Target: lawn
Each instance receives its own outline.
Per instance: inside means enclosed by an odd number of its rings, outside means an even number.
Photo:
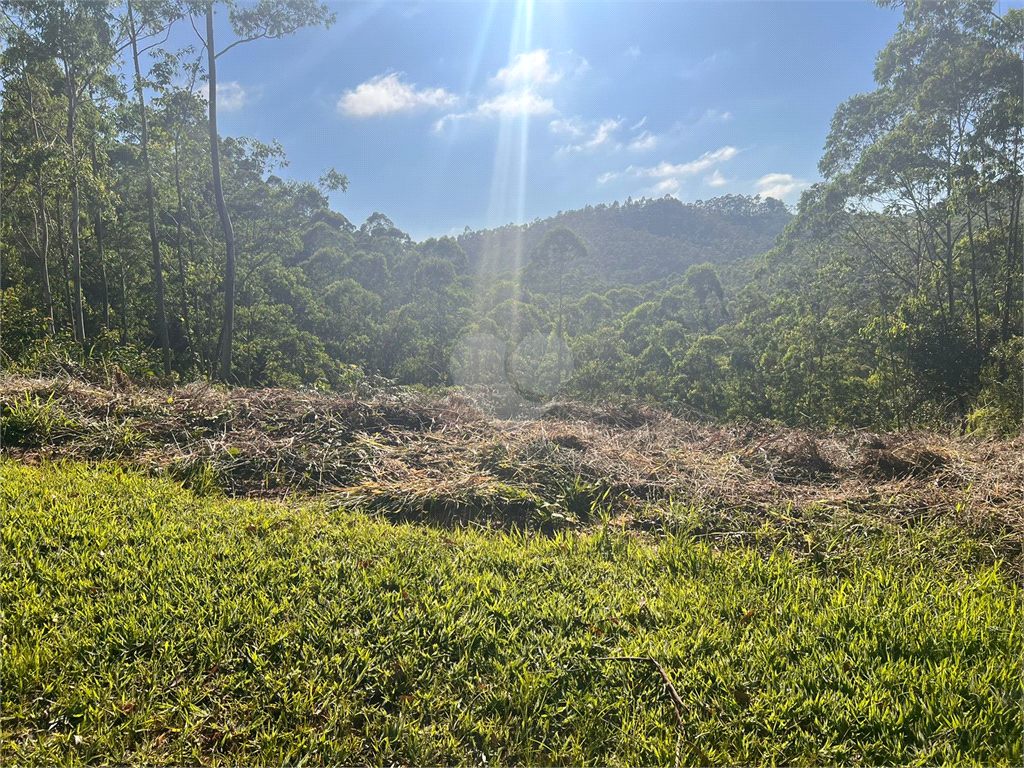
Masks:
[[[480,764],[791,764],[1021,765],[1022,619],[1020,582],[1004,564],[981,562],[977,543],[955,526],[927,525],[869,530],[855,523],[829,530],[860,542],[846,558],[815,558],[791,548],[699,540],[685,525],[656,538],[602,524],[550,535],[396,523],[307,498],[257,502],[194,494],[177,483],[112,464],[28,463],[2,463],[2,744],[4,765],[151,764]],[[659,662],[683,704],[678,712],[655,664],[611,659],[626,656]]]

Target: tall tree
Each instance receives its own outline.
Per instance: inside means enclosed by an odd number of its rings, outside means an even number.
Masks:
[[[132,0],[128,0],[126,10],[127,32],[129,37],[134,69],[134,84],[138,102],[141,131],[141,148],[145,177],[147,219],[156,292],[156,319],[165,375],[171,376],[172,370],[166,309],[165,290],[161,252],[156,223],[156,207],[152,165],[149,150],[149,131],[143,79],[140,62],[140,39],[157,34],[170,25],[182,13],[176,5],[167,3],[159,4],[149,3],[141,22],[137,23]]]
[[[46,331],[49,336],[54,336],[56,320],[50,280],[49,257],[51,241],[51,229],[48,201],[57,176],[53,167],[59,155],[54,150],[58,123],[63,121],[49,85],[57,76],[53,61],[28,61],[15,50],[8,49],[0,58],[0,74],[4,82],[3,161],[3,205],[7,222],[32,253],[38,268]],[[26,232],[30,221],[32,232],[31,238]]]
[[[911,289],[907,309],[919,321],[935,328],[921,328],[919,338],[949,349],[951,354],[938,356],[926,351],[916,358],[930,365],[942,359],[946,382],[957,389],[965,371],[980,372],[982,335],[977,240],[974,224],[1000,185],[1007,191],[1007,253],[1017,253],[1019,240],[1022,69],[1020,38],[1001,30],[1019,25],[1018,13],[1001,19],[993,14],[991,0],[964,0],[939,3],[914,0],[899,2],[883,0],[882,5],[902,5],[905,16],[894,38],[879,55],[875,73],[877,90],[850,99],[837,109],[819,168],[831,184],[830,199],[847,204],[852,215],[844,219],[854,242],[876,263]],[[973,314],[973,334],[962,333],[966,312]],[[887,230],[880,243],[869,235],[880,224]],[[912,325],[906,333],[918,334]],[[885,215],[876,214],[880,204]]]
[[[224,196],[220,160],[219,136],[217,125],[217,59],[238,45],[260,39],[280,38],[308,26],[330,25],[336,17],[320,0],[260,0],[253,4],[243,4],[229,0],[223,4],[228,7],[228,16],[234,39],[218,52],[215,44],[214,2],[205,3],[206,36],[203,40],[207,61],[210,148],[216,201],[226,245],[225,286],[224,312],[220,346],[219,376],[225,382],[231,379],[232,347],[234,327],[236,260],[234,231]],[[192,7],[193,15],[199,8]]]
[[[85,340],[80,232],[81,222],[81,201],[80,192],[82,160],[79,156],[78,129],[78,112],[84,95],[111,63],[114,55],[108,22],[106,2],[95,0],[73,0],[57,3],[40,0],[3,0],[2,6],[7,18],[15,20],[21,30],[14,44],[28,60],[55,59],[62,69],[64,94],[67,104],[64,137],[69,167],[71,204],[68,225],[71,239],[72,279],[74,289],[72,315],[75,339],[80,342]]]

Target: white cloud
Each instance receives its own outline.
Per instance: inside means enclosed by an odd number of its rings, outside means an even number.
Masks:
[[[558,151],[561,153],[571,152],[588,151],[611,143],[613,133],[622,125],[623,119],[615,120],[608,119],[601,122],[596,128],[594,133],[591,138],[586,141],[579,144],[561,147]]]
[[[643,167],[631,165],[623,172],[606,172],[596,179],[600,185],[622,176],[657,179],[661,180],[646,192],[660,197],[666,194],[675,195],[681,187],[681,177],[696,174],[732,159],[740,152],[734,146],[724,146],[716,150],[702,154],[699,158],[685,163],[675,164],[664,161],[655,166]],[[707,180],[713,186],[719,186],[727,182],[717,170]]]
[[[732,146],[724,146],[717,150],[702,154],[698,159],[682,164],[671,164],[664,161],[657,166],[645,168],[639,168],[631,167],[628,171],[636,175],[657,178],[663,178],[680,175],[691,175],[700,172],[720,163],[730,160],[738,154],[739,150]]]
[[[503,117],[525,115],[538,115],[554,113],[554,106],[551,99],[541,97],[529,90],[518,93],[503,94],[478,105],[476,112],[483,116],[498,116]]]
[[[541,97],[535,93],[529,90],[520,92],[503,94],[479,103],[476,108],[468,112],[446,115],[435,123],[435,130],[441,131],[447,123],[469,118],[491,118],[495,117],[506,118],[551,114],[555,112],[554,104],[551,99]]]
[[[668,178],[658,183],[650,190],[654,196],[675,195],[680,191],[681,184],[677,178]]]
[[[556,82],[563,74],[552,70],[549,59],[549,51],[545,49],[538,49],[527,53],[520,54],[507,66],[501,69],[491,81],[495,83],[503,84],[506,88],[516,86]]]
[[[628,148],[632,151],[648,151],[654,149],[658,144],[658,137],[645,130],[631,142]]]
[[[636,46],[631,46],[625,50],[625,55],[630,58],[638,58],[641,54],[641,50]]]
[[[240,110],[246,105],[252,103],[253,97],[236,81],[218,82],[217,95],[217,109],[226,112],[235,112]],[[203,84],[197,89],[197,93],[205,100],[209,101],[209,89],[208,84]]]
[[[361,118],[411,111],[422,108],[433,108],[451,106],[459,99],[442,88],[426,88],[417,90],[416,85],[402,82],[398,73],[377,76],[344,93],[337,103],[338,113]]]
[[[721,187],[728,183],[727,179],[721,174],[720,170],[716,169],[711,176],[705,178],[705,180],[708,185],[712,187]]]
[[[772,173],[764,176],[755,183],[755,190],[758,195],[764,197],[770,197],[789,202],[786,198],[810,185],[806,182],[795,178],[790,174]]]
[[[701,124],[722,122],[726,122],[732,119],[732,113],[728,111],[723,111],[713,108],[708,108],[703,114],[698,122]]]
[[[553,59],[548,49],[537,49],[517,56],[489,80],[490,84],[503,87],[504,93],[490,98],[479,97],[475,107],[465,112],[446,114],[434,124],[435,130],[442,131],[448,123],[470,118],[505,118],[554,114],[558,113],[552,99],[537,93],[544,86],[561,81],[566,75],[577,76],[589,71],[590,66],[587,60],[571,51],[556,53]],[[585,134],[585,126],[579,118],[553,119],[549,124],[550,131],[579,137]]]
[[[634,131],[640,128],[646,124],[647,118],[646,116],[639,121],[628,129],[630,131]]]
[[[578,137],[584,135],[585,131],[582,121],[579,117],[572,117],[572,118],[552,120],[549,124],[549,129],[552,133],[559,134],[566,134]]]

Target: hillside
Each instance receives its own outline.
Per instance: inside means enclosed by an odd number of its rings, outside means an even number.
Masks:
[[[586,261],[577,268],[582,278],[610,284],[642,284],[681,274],[692,265],[706,262],[725,265],[740,259],[767,252],[792,217],[783,203],[771,198],[765,199],[731,195],[688,204],[673,198],[629,200],[624,204],[589,206],[525,224],[464,233],[457,238],[471,264],[485,274],[500,273],[512,268],[511,256],[519,251],[526,257],[553,227],[569,227],[586,242],[589,252]]]
[[[2,425],[3,738],[0,759],[11,765],[147,764],[558,765],[1021,764],[1020,443],[929,434],[807,433],[766,423],[719,426],[681,421],[653,409],[556,404],[514,423],[484,417],[465,396],[434,397],[394,387],[342,396],[295,390],[137,387],[117,376],[111,384],[7,377],[0,382]]]

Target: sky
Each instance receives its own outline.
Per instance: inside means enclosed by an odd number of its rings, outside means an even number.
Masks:
[[[817,166],[836,106],[854,94],[872,90],[875,57],[896,30],[901,14],[864,0],[804,2],[570,2],[569,1],[330,3],[338,18],[330,29],[306,29],[286,38],[241,44],[218,59],[220,133],[280,142],[290,163],[278,175],[312,182],[331,166],[349,177],[349,191],[331,193],[331,204],[358,226],[375,210],[384,213],[416,240],[551,216],[560,211],[632,198],[672,195],[685,202],[728,194],[772,196],[794,205],[803,189],[820,179]],[[218,48],[232,40],[224,18],[217,18]],[[175,31],[175,39],[195,34],[187,23]]]

